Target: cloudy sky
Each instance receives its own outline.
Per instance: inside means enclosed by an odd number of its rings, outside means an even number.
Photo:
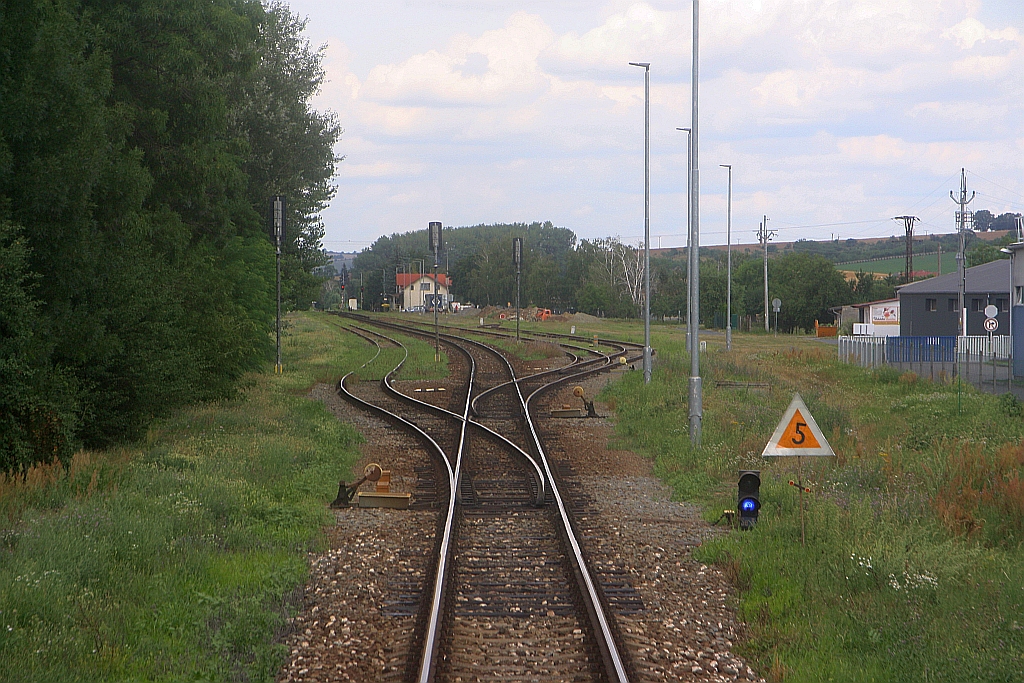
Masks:
[[[324,44],[328,81],[315,106],[336,112],[345,131],[339,146],[338,195],[325,213],[327,249],[353,251],[381,235],[424,228],[431,219],[453,226],[500,222],[549,220],[584,237],[619,236],[634,243],[643,236],[643,69],[627,66],[630,61],[651,62],[651,246],[685,245],[686,140],[675,128],[690,126],[691,3],[666,1],[502,0],[291,0],[292,11],[308,18],[307,35],[315,45]],[[727,174],[718,164],[733,164],[733,242],[751,243],[763,214],[782,240],[888,236],[901,230],[890,217],[910,212],[923,218],[917,233],[951,232],[955,229],[950,189],[958,189],[960,168],[967,167],[969,187],[978,193],[972,209],[1024,212],[1024,3],[1020,0],[705,0],[701,2],[699,159],[702,244],[725,244]]]

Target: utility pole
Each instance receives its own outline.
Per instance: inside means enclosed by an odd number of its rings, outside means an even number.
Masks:
[[[937,257],[937,276],[942,274],[941,266],[942,268],[942,247],[940,242],[938,246]]]
[[[966,175],[965,169],[962,168],[961,186],[958,198],[951,189],[950,197],[960,206],[956,216],[959,244],[957,256],[958,269],[960,276],[959,303],[960,309],[960,327],[959,336],[966,336],[967,332],[966,287],[966,269],[965,254],[967,235],[973,228],[973,212],[967,211],[966,207],[975,197],[974,191],[968,198]]]
[[[892,218],[895,220],[901,220],[905,222],[906,238],[905,275],[904,283],[911,283],[913,271],[913,230],[915,221],[920,219],[915,216],[905,215]]]
[[[765,215],[757,233],[758,241],[763,244],[764,276],[764,309],[765,331],[770,332],[769,305],[768,266],[768,242],[775,236],[776,232],[767,230],[767,222],[769,218]]]
[[[699,314],[699,144],[698,125],[699,121],[698,98],[699,72],[699,0],[693,0],[692,38],[691,119],[691,136],[692,162],[690,193],[691,197],[691,246],[689,258],[692,287],[690,294],[690,317],[693,322],[691,341],[691,371],[689,381],[689,428],[692,447],[700,447],[702,432],[702,379],[700,373]]]
[[[727,315],[726,338],[726,350],[731,351],[732,332],[731,319],[731,216],[732,194],[732,165],[724,164],[720,164],[721,167],[727,168],[728,172],[727,237]]]

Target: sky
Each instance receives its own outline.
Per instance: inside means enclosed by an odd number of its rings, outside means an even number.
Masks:
[[[344,131],[338,146],[337,194],[324,214],[327,250],[359,251],[381,235],[424,229],[431,220],[453,227],[486,223],[550,221],[585,238],[617,237],[637,245],[644,235],[644,72],[628,62],[650,62],[650,231],[652,248],[686,245],[687,134],[676,130],[691,123],[692,9],[691,2],[546,0],[291,0],[291,11],[308,19],[306,34],[313,46],[322,46],[326,81],[313,106],[335,112]],[[733,166],[732,243],[752,243],[764,215],[777,241],[844,239],[904,234],[892,216],[919,215],[918,235],[956,230],[951,190],[959,191],[961,168],[965,168],[975,210],[1024,213],[1024,3],[1020,0],[704,0],[700,2],[697,155],[701,245],[727,243],[728,175],[720,163]]]

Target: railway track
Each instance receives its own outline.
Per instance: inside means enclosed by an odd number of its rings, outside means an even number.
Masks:
[[[626,681],[628,675],[605,610],[605,600],[587,565],[561,493],[528,409],[528,401],[509,361],[502,353],[478,341],[445,334],[443,340],[451,372],[459,376],[461,389],[450,392],[444,406],[402,393],[394,381],[401,362],[374,388],[344,378],[338,388],[400,424],[414,425],[424,438],[432,439],[449,481],[448,491],[436,495],[441,500],[432,589],[423,591],[422,620],[415,640],[420,657],[406,668],[408,680],[477,680]],[[612,355],[583,361],[573,353],[568,366],[538,374],[528,392],[532,396],[547,386],[609,365]],[[349,329],[375,344],[401,345],[393,338],[364,326],[381,322],[362,320]],[[471,400],[483,396],[495,419],[471,421]],[[406,334],[426,335],[422,329],[385,325]]]

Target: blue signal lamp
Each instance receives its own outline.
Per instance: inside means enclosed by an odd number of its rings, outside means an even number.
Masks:
[[[756,524],[758,518],[761,505],[759,497],[760,477],[760,471],[748,470],[741,470],[738,483],[738,509],[740,526],[741,530],[748,530]]]

